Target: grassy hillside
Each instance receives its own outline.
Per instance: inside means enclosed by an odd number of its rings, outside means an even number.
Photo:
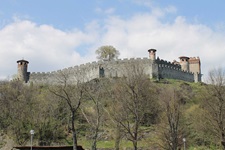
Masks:
[[[35,129],[34,142],[35,145],[72,145],[71,112],[68,106],[68,102],[63,99],[63,93],[65,91],[72,105],[77,106],[77,100],[80,95],[76,95],[82,87],[82,101],[75,115],[75,124],[78,141],[78,145],[82,145],[84,148],[91,149],[95,140],[98,149],[113,149],[117,146],[121,149],[129,148],[133,149],[136,143],[139,149],[171,149],[175,144],[177,149],[184,147],[183,137],[186,139],[185,145],[187,149],[191,150],[198,149],[222,149],[218,132],[219,128],[215,127],[215,122],[208,117],[214,117],[208,114],[213,113],[207,105],[208,100],[212,100],[217,96],[212,94],[213,90],[208,90],[213,85],[207,85],[203,83],[191,83],[182,81],[166,79],[158,81],[153,81],[140,76],[124,79],[101,79],[83,84],[79,88],[72,85],[61,86],[59,85],[33,85],[35,84],[25,85],[19,81],[5,82],[1,82],[0,93],[0,108],[0,128],[3,134],[11,137],[17,145],[29,145],[30,136],[29,131]],[[6,142],[2,141],[0,146],[4,147]],[[56,95],[51,91],[57,91],[60,96]],[[224,113],[224,107],[221,112]]]

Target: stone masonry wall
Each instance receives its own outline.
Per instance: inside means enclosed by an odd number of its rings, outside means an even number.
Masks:
[[[138,64],[144,69],[144,73],[150,77],[151,78],[155,77],[160,79],[161,78],[166,78],[177,79],[186,81],[191,82],[193,82],[198,79],[201,78],[198,74],[194,76],[194,73],[182,71],[180,65],[171,63],[164,60],[157,59],[154,61],[148,58],[132,58],[130,59],[120,59],[113,61],[101,61],[83,64],[83,65],[71,67],[56,71],[52,72],[45,72],[39,73],[41,72],[34,73],[36,72],[30,73],[29,80],[29,82],[37,83],[50,84],[55,84],[60,83],[61,78],[60,80],[59,76],[63,76],[72,84],[78,82],[78,81],[85,82],[89,81],[93,79],[98,78],[102,76],[107,77],[120,77],[125,76],[126,72],[127,66],[130,66],[132,64]]]
[[[89,63],[78,66],[76,66],[52,72],[44,72],[40,73],[40,72],[35,73],[35,72],[30,73],[29,82],[37,83],[52,84],[60,82],[59,76],[66,75],[68,80],[72,83],[77,82],[75,81],[80,80],[84,82],[89,81],[93,79],[101,77],[100,76],[100,69],[101,67],[104,71],[104,77],[121,77],[125,75],[125,68],[127,68],[127,65],[134,64],[141,64],[142,68],[144,68],[145,75],[146,74],[150,76],[152,72],[151,67],[152,62],[151,60],[147,58],[143,58],[143,59],[139,58],[135,59],[133,58],[131,59],[119,59],[115,61],[101,61]]]
[[[180,65],[171,63],[172,62],[168,62],[164,60],[157,59],[156,62],[158,66],[158,76],[160,80],[160,78],[164,78],[175,79],[182,80],[190,82],[195,82],[194,75],[195,74],[190,72],[184,71],[182,70]]]

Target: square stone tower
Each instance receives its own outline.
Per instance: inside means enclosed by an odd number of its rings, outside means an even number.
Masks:
[[[190,72],[201,74],[201,65],[200,58],[199,57],[195,58],[197,57],[190,57],[189,62],[189,68]]]

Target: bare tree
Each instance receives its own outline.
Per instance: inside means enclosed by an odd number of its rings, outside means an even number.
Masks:
[[[91,133],[90,133],[92,141],[92,145],[91,149],[93,150],[97,150],[97,139],[98,141],[100,127],[102,126],[103,122],[103,116],[104,112],[103,108],[104,106],[103,100],[106,98],[103,83],[104,85],[104,81],[96,79],[86,83],[85,90],[85,95],[86,95],[85,99],[87,103],[83,105],[82,105],[81,109],[82,113],[89,124]]]
[[[61,117],[63,116],[67,116],[61,111],[60,113],[59,110],[63,107],[61,101],[56,102],[55,97],[55,95],[53,95],[49,92],[48,87],[48,86],[41,85],[37,86],[37,94],[33,99],[37,104],[35,108],[36,110],[33,117],[34,119],[35,125],[33,129],[35,130],[35,138],[38,139],[38,144],[42,146],[45,145],[50,145],[54,142],[60,143],[62,139],[63,139],[67,136],[66,135],[64,131],[65,124],[67,123],[64,119],[68,117]],[[64,107],[65,109],[65,104]]]
[[[202,108],[206,111],[207,115],[206,116],[208,120],[211,127],[210,130],[214,133],[215,137],[215,139],[217,139],[221,141],[220,143],[223,147],[224,150],[225,148],[225,72],[220,67],[219,69],[215,69],[209,72],[209,85],[206,86],[206,93],[203,93]]]
[[[102,46],[97,49],[95,53],[97,54],[97,58],[101,60],[105,60],[110,61],[118,58],[119,54],[120,54],[118,50],[117,50],[112,46],[108,45],[106,46]]]
[[[155,89],[153,85],[150,81],[148,77],[144,73],[144,69],[138,64],[130,64],[129,66],[125,66],[124,73],[125,77],[118,79],[114,85],[113,92],[113,98],[114,96],[113,104],[111,108],[111,115],[121,128],[126,134],[127,139],[131,141],[133,145],[134,150],[137,150],[138,146],[138,141],[142,138],[141,133],[144,131],[140,129],[142,121],[147,113],[155,113],[157,109],[156,101],[155,96]]]
[[[182,143],[182,139],[185,137],[184,130],[182,124],[182,113],[183,109],[182,98],[183,100],[182,92],[171,87],[166,87],[166,89],[161,89],[160,100],[161,105],[162,109],[161,122],[159,125],[158,130],[159,135],[158,133],[159,138],[161,141],[161,143],[157,143],[163,148],[169,150],[176,150],[180,147]]]
[[[80,107],[84,92],[84,84],[85,71],[79,70],[79,72],[65,72],[60,72],[57,77],[58,83],[52,85],[52,86],[50,89],[51,92],[62,100],[66,102],[71,114],[71,129],[73,136],[73,150],[78,150],[77,139],[77,134],[76,130],[75,125],[76,116]],[[73,73],[74,77],[74,80],[71,80],[71,74]]]

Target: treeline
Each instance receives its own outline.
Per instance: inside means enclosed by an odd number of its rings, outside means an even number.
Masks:
[[[14,139],[14,141],[20,145],[26,145],[30,138],[29,132],[32,128],[35,132],[34,139],[37,145],[73,144],[75,150],[80,140],[93,141],[90,148],[94,150],[98,148],[98,141],[105,140],[109,140],[114,141],[114,148],[117,150],[121,149],[121,141],[131,141],[133,149],[136,150],[140,148],[145,149],[161,149],[172,150],[193,148],[205,149],[209,148],[220,149],[225,149],[225,74],[220,68],[209,73],[209,84],[197,83],[190,83],[170,80],[156,81],[149,79],[138,64],[123,67],[127,74],[122,78],[100,78],[84,83],[82,81],[85,75],[79,76],[74,73],[76,77],[76,82],[69,81],[65,73],[58,76],[58,84],[50,85],[30,84],[25,84],[17,80],[11,81],[1,81],[0,86],[0,130]]]

